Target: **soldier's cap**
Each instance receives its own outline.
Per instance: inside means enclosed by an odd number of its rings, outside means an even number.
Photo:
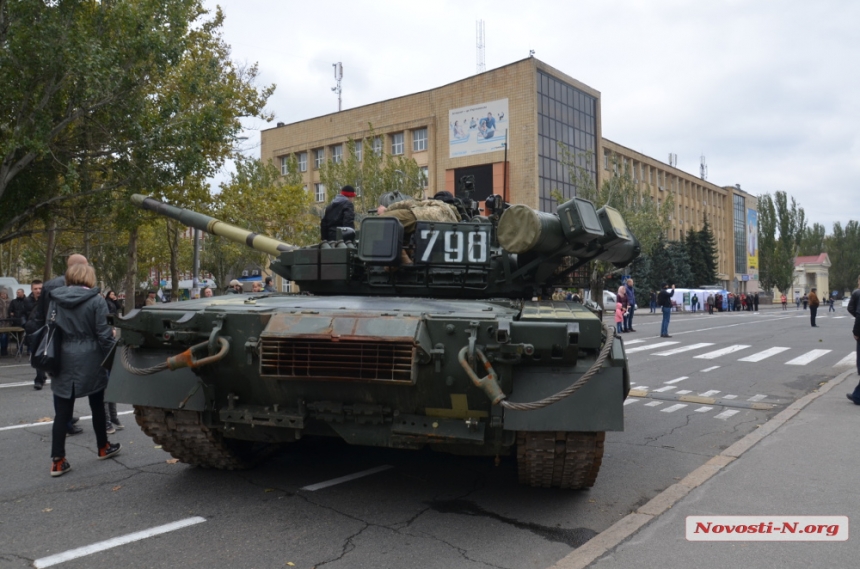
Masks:
[[[241,282],[236,279],[234,279],[230,281],[229,286],[233,287],[234,286],[241,286]]]
[[[355,197],[356,195],[355,189],[351,186],[350,185],[346,185],[342,188],[340,193],[346,197]]]

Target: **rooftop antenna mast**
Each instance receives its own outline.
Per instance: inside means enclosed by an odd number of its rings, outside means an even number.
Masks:
[[[702,154],[700,158],[700,178],[703,180],[707,180],[708,170],[704,154]]]
[[[484,21],[479,19],[476,23],[476,74],[484,73],[485,69],[485,34]]]
[[[341,83],[343,75],[343,67],[341,62],[337,62],[332,64],[334,69],[334,75],[337,85],[331,89],[331,90],[337,94],[338,98],[338,111],[340,112],[342,109],[342,101],[341,97],[342,89]]]

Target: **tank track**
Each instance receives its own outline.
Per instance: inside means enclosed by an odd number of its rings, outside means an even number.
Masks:
[[[592,487],[596,480],[602,461],[604,450],[605,432],[534,432],[518,431],[517,436],[517,452],[519,483],[535,487],[577,489]]]
[[[225,440],[219,432],[210,429],[204,425],[199,411],[175,410],[135,405],[134,409],[136,421],[143,431],[172,456],[184,463],[200,467],[229,470],[245,469],[254,465],[257,461],[244,456],[237,442]]]

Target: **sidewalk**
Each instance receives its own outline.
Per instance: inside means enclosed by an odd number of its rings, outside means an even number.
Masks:
[[[704,569],[734,567],[768,568],[821,567],[857,567],[860,553],[860,492],[856,489],[860,461],[855,453],[860,422],[860,408],[847,400],[844,394],[853,391],[859,378],[853,368],[824,384],[819,391],[808,394],[695,471],[557,563],[553,569],[652,567]],[[849,541],[834,542],[788,541],[776,542],[754,541],[694,542],[685,538],[685,518],[692,515],[849,516]]]

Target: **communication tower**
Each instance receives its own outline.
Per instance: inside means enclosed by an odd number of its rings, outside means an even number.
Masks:
[[[485,69],[485,36],[484,21],[479,19],[476,23],[476,74],[484,73]]]
[[[338,97],[338,111],[341,111],[342,102],[341,98],[342,88],[341,83],[343,75],[343,67],[341,62],[337,62],[332,64],[334,69],[334,76],[337,82],[336,86],[332,88],[332,91],[336,93]]]
[[[704,157],[703,153],[700,157],[700,178],[703,180],[707,180],[707,176],[708,172],[705,155]]]

